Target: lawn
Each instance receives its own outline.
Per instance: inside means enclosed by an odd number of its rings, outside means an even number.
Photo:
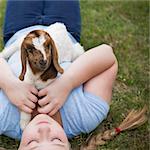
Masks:
[[[104,130],[114,127],[119,124],[129,111],[133,108],[137,109],[149,104],[149,37],[149,1],[133,1],[117,0],[119,1],[112,0],[106,1],[96,0],[81,0],[82,30],[81,39],[81,43],[87,51],[90,47],[91,48],[100,44],[105,43],[109,44],[113,47],[119,63],[119,70],[113,93],[111,108],[109,114],[107,118],[93,133],[95,134]],[[112,141],[109,142],[105,145],[96,149],[101,150],[149,150],[149,126],[147,122],[144,125],[136,129],[129,131],[123,132]],[[16,150],[18,146],[18,142],[4,136],[0,136],[0,146],[4,147],[10,150]],[[3,20],[5,9],[5,3],[3,0],[0,4],[0,50],[3,46],[2,41],[2,28]],[[84,142],[88,135],[83,135],[83,134],[71,140],[72,146],[77,149],[79,145],[80,145]]]

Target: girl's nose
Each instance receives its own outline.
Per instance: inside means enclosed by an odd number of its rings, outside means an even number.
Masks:
[[[49,139],[50,131],[51,131],[49,126],[45,125],[41,125],[43,126],[40,126],[38,131],[40,135],[40,139],[42,140]]]

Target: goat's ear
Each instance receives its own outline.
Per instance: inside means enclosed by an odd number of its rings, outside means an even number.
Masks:
[[[24,78],[26,71],[27,55],[27,53],[26,49],[25,49],[23,44],[22,43],[21,50],[21,57],[22,69],[21,73],[19,77],[19,78],[22,82],[24,79]]]
[[[62,69],[58,62],[58,56],[57,49],[53,40],[51,38],[52,50],[52,58],[53,64],[57,71],[62,74],[64,72],[63,67]]]

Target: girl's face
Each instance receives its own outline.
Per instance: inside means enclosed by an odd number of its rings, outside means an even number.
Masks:
[[[39,114],[31,121],[25,129],[23,133],[21,143],[19,149],[20,150],[69,150],[69,143],[66,135],[63,129],[57,122],[47,115],[43,114]]]

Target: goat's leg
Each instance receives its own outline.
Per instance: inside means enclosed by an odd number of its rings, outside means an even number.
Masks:
[[[13,54],[17,51],[21,49],[21,46],[23,38],[22,36],[21,38],[17,40],[12,44],[11,45],[4,48],[0,54],[0,58],[8,59],[11,55],[12,57],[12,53]]]
[[[31,114],[21,111],[20,120],[20,126],[22,130],[24,130],[26,126],[27,126],[31,119]],[[23,82],[25,82],[29,84],[33,84],[33,82],[31,78],[32,74],[28,69],[27,71]]]
[[[20,126],[22,130],[24,130],[26,126],[27,126],[31,119],[31,114],[27,113],[23,111],[21,111],[20,120]],[[31,80],[27,77],[29,77],[29,75],[27,71],[27,76],[25,76],[24,82],[31,84],[33,84]]]
[[[26,126],[27,126],[31,119],[31,114],[29,114],[25,112],[21,111],[20,122],[20,126],[22,130],[24,130]]]
[[[85,52],[83,47],[78,43],[74,44],[74,49],[72,49],[72,61],[74,61],[74,60]]]

